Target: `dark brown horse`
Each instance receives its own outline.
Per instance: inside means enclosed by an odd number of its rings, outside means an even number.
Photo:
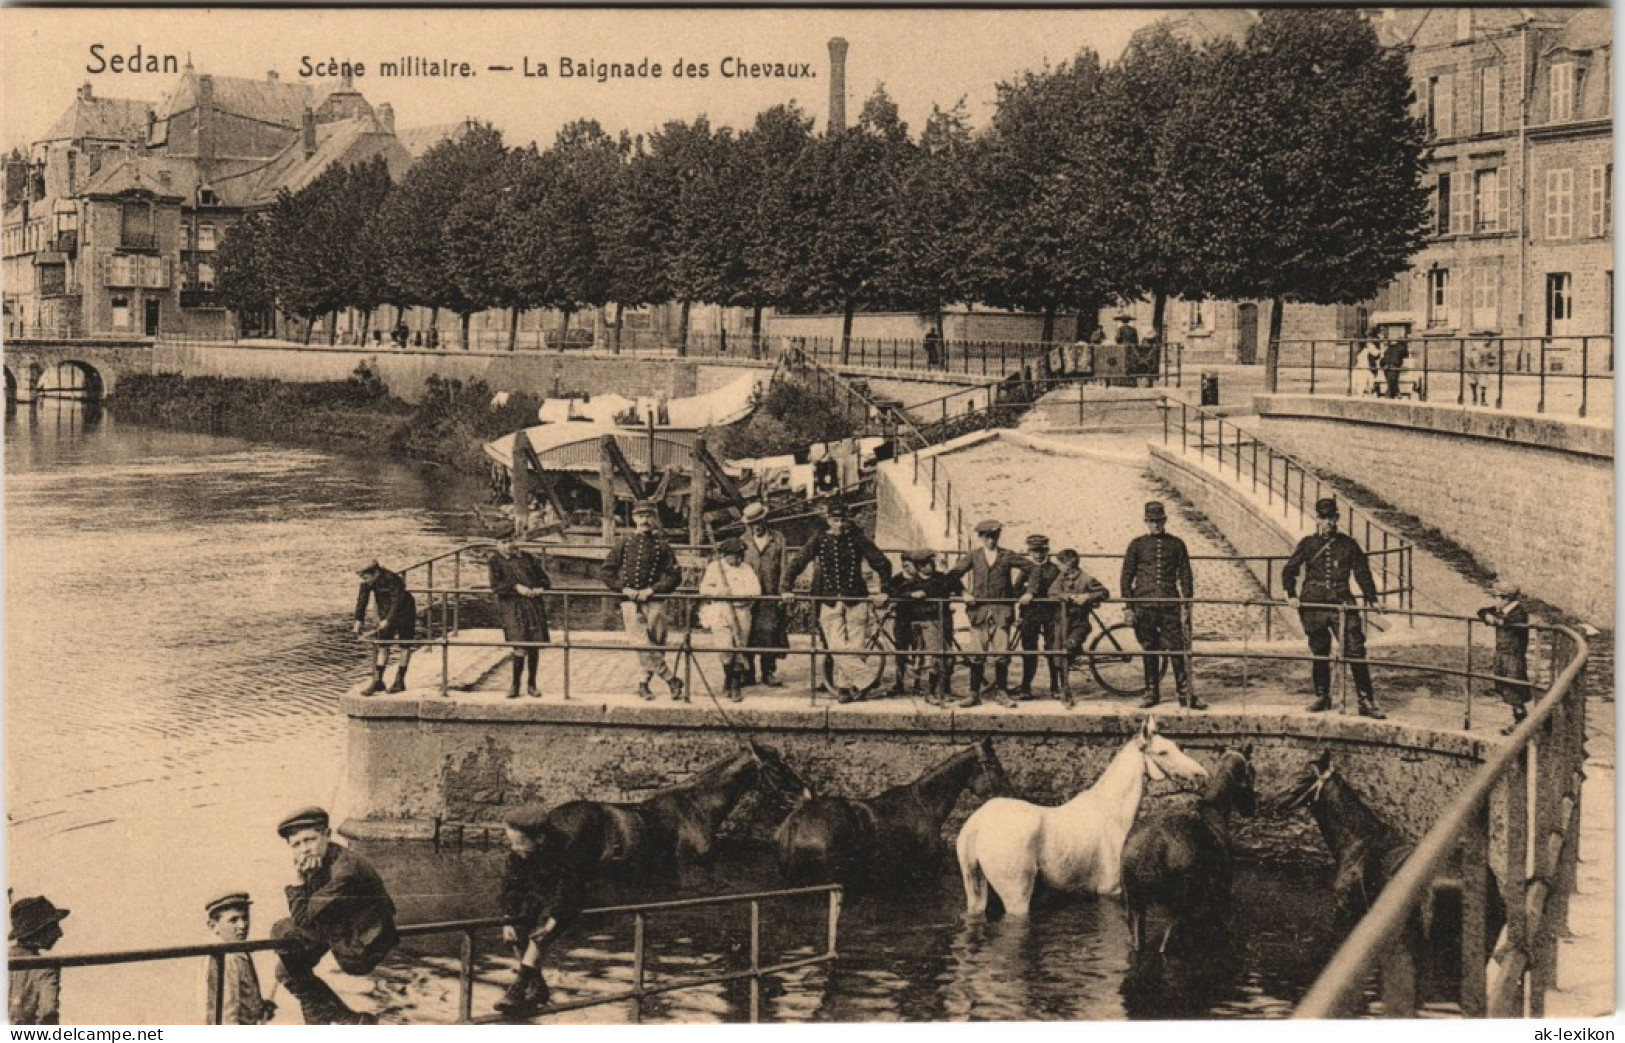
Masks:
[[[943,854],[942,826],[966,786],[975,778],[983,796],[1011,794],[1010,784],[995,753],[990,737],[969,748],[958,752],[908,784],[896,786],[866,801],[827,795],[800,805],[781,825],[776,838],[780,873],[791,882],[839,882],[846,885],[891,886],[936,872]]]
[[[617,803],[581,800],[560,805],[547,816],[549,830],[562,837],[566,850],[565,860],[578,865],[623,866],[630,870],[673,869],[704,863],[712,856],[719,828],[747,791],[755,789],[782,801],[811,798],[811,790],[775,750],[749,741],[745,749],[701,770],[692,780],[659,791],[639,803]]]
[[[1233,812],[1252,817],[1257,811],[1256,776],[1251,760],[1251,746],[1238,749],[1226,748],[1203,788],[1195,806],[1172,808],[1151,814],[1135,824],[1125,842],[1122,861],[1122,897],[1128,917],[1132,948],[1137,952],[1144,949],[1146,916],[1153,907],[1161,910],[1169,919],[1157,951],[1165,952],[1177,926],[1199,924],[1198,939],[1220,927],[1231,898],[1233,872],[1229,841],[1230,820]]]

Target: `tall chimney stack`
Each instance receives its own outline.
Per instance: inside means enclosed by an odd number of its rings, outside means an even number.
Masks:
[[[845,104],[846,98],[845,75],[845,65],[848,43],[844,38],[837,37],[829,40],[828,45],[830,58],[829,130],[833,133],[839,133],[846,128]]]

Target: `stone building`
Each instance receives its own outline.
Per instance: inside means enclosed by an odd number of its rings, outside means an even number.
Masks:
[[[30,148],[21,199],[9,200],[2,224],[6,330],[9,335],[140,337],[169,333],[214,336],[273,328],[271,316],[233,316],[215,295],[215,250],[228,229],[247,213],[270,206],[282,188],[297,191],[334,164],[355,164],[382,155],[397,179],[412,162],[412,153],[396,136],[390,106],[372,107],[347,79],[329,84],[285,83],[273,72],[263,80],[197,74],[190,64],[157,107],[138,100],[96,98],[88,83],[49,132]]]

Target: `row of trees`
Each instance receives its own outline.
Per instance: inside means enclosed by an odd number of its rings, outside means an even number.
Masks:
[[[1085,50],[1070,61],[1000,84],[990,124],[973,131],[964,104],[936,110],[914,135],[883,88],[875,90],[853,128],[814,136],[811,117],[791,104],[767,109],[744,131],[674,120],[646,137],[611,136],[591,120],[572,123],[545,149],[507,147],[496,129],[482,125],[429,151],[398,185],[389,186],[381,164],[331,172],[232,232],[222,247],[220,287],[235,307],[272,307],[306,318],[344,307],[418,304],[461,316],[465,346],[469,315],[489,308],[526,309],[576,309],[681,301],[680,343],[692,301],[751,308],[758,333],[762,308],[844,312],[844,341],[858,310],[907,310],[931,316],[958,302],[1042,313],[1048,340],[1061,312],[1089,315],[1116,301],[1153,299],[1159,333],[1167,297],[1271,299],[1271,351],[1276,350],[1283,302],[1352,303],[1372,298],[1421,245],[1426,223],[1422,127],[1410,112],[1410,82],[1403,54],[1382,49],[1371,27],[1352,10],[1264,11],[1244,40],[1194,48],[1166,30],[1143,34],[1112,64]]]

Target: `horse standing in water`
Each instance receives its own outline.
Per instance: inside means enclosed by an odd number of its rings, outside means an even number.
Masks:
[[[974,746],[957,753],[908,784],[896,786],[866,801],[827,795],[802,804],[782,824],[776,836],[780,873],[791,882],[835,881],[849,886],[861,883],[884,887],[934,873],[942,855],[941,827],[967,785],[974,780],[987,792],[1009,794],[1012,790],[989,737]]]
[[[606,866],[621,865],[637,870],[676,868],[705,862],[712,855],[719,827],[747,791],[759,788],[781,799],[811,799],[811,790],[775,750],[750,741],[747,748],[700,771],[691,781],[661,790],[639,803],[617,803],[581,800],[560,805],[549,814],[546,825],[563,836],[572,861]]]
[[[1095,785],[1059,807],[1049,808],[1010,798],[993,798],[976,811],[962,827],[956,844],[967,902],[967,915],[985,915],[990,887],[1010,917],[1027,917],[1038,880],[1055,890],[1109,895],[1119,891],[1122,848],[1141,803],[1147,778],[1156,781],[1171,777],[1187,780],[1206,778],[1207,769],[1183,753],[1174,742],[1159,734],[1154,718],[1148,718],[1130,741],[1114,757]]]
[[[1136,824],[1125,841],[1122,859],[1122,896],[1129,923],[1132,948],[1138,953],[1144,948],[1146,915],[1152,907],[1161,908],[1170,918],[1157,951],[1165,952],[1176,927],[1185,924],[1218,925],[1229,906],[1233,875],[1229,845],[1229,821],[1233,812],[1252,817],[1257,811],[1256,777],[1249,748],[1226,748],[1221,754],[1217,767],[1204,786],[1196,806],[1171,809],[1151,815]]]

